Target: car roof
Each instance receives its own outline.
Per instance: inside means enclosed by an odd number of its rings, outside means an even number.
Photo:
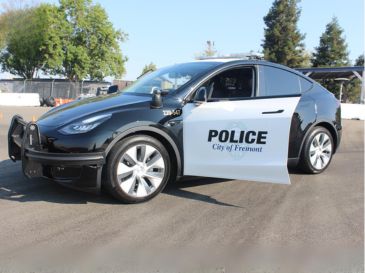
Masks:
[[[289,71],[300,76],[309,80],[314,83],[313,79],[310,78],[306,76],[301,72],[289,67],[279,64],[271,62],[264,60],[252,60],[242,59],[222,58],[217,58],[215,59],[207,59],[197,60],[190,63],[194,63],[199,62],[210,63],[214,63],[218,64],[216,66],[222,66],[241,65],[239,64],[246,65],[263,65],[270,66]]]

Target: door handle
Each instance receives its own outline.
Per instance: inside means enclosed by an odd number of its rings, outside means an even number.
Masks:
[[[282,109],[280,109],[276,111],[272,111],[262,112],[262,114],[277,114],[282,113],[285,111]]]

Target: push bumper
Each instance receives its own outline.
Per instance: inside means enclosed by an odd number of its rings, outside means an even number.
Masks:
[[[66,186],[89,192],[100,192],[102,168],[105,162],[105,156],[103,152],[83,153],[54,153],[48,152],[46,148],[42,146],[39,129],[36,123],[26,123],[21,116],[14,116],[11,123],[8,134],[8,151],[10,159],[14,161],[21,160],[23,172],[28,178],[45,177],[53,180]]]

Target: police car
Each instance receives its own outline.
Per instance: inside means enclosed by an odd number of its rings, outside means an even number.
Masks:
[[[288,166],[297,167],[308,173],[320,173],[327,168],[340,143],[341,135],[341,123],[340,104],[333,94],[311,79],[296,71],[280,65],[260,60],[204,60],[196,62],[177,64],[145,75],[128,88],[115,93],[72,102],[53,109],[45,114],[36,122],[27,123],[19,116],[14,116],[8,133],[9,155],[13,161],[21,160],[24,174],[28,177],[46,177],[68,186],[88,191],[99,191],[103,185],[117,198],[125,202],[134,203],[148,200],[160,193],[167,183],[186,175],[289,184]]]

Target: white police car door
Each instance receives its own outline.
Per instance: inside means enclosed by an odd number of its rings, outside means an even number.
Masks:
[[[199,105],[188,103],[183,109],[184,175],[191,175],[232,179],[239,179],[263,182],[290,184],[287,166],[289,134],[292,116],[299,100],[299,97],[256,99],[229,101],[206,102]]]

